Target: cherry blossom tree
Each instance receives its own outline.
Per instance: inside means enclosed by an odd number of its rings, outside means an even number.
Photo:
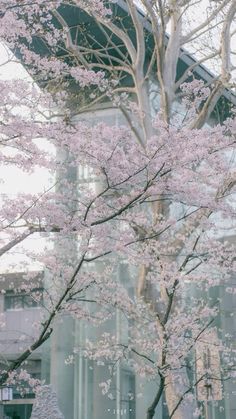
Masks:
[[[60,411],[58,410],[56,393],[52,390],[51,386],[42,386],[37,389],[36,397],[32,412],[31,419],[37,419],[41,418],[44,419],[50,417],[53,419],[63,419],[63,417]]]
[[[198,23],[192,24],[192,17],[202,2],[186,1],[101,1],[0,1],[2,40],[8,48],[9,60],[17,58],[23,62],[33,80],[1,80],[1,163],[32,174],[39,167],[49,171],[53,180],[38,193],[19,193],[17,197],[3,196],[1,208],[1,257],[21,251],[30,263],[39,262],[51,280],[46,281],[42,299],[35,291],[35,280],[29,269],[21,286],[44,306],[44,318],[37,323],[38,331],[33,343],[2,371],[0,383],[5,383],[16,369],[53,334],[56,319],[65,313],[99,326],[111,318],[118,309],[126,320],[127,338],[117,341],[117,337],[105,332],[97,342],[89,341],[83,349],[84,356],[96,360],[104,359],[110,363],[125,362],[138,374],[155,381],[156,396],[147,410],[147,419],[152,419],[164,393],[170,418],[186,418],[186,412],[199,417],[195,388],[213,398],[222,391],[221,383],[230,378],[235,365],[230,345],[217,327],[221,309],[221,299],[212,297],[219,284],[227,284],[235,270],[235,246],[225,238],[227,229],[234,229],[235,215],[234,207],[235,169],[232,157],[235,147],[234,95],[229,89],[234,87],[234,76],[231,58],[236,8],[234,0],[210,1]],[[99,121],[90,117],[96,109],[115,108],[121,124],[111,124],[101,117]],[[23,247],[32,235],[45,240],[47,248],[41,252]],[[133,296],[129,294],[127,285],[120,281],[117,269],[118,264],[128,267],[127,279],[134,289]],[[208,368],[201,366],[204,353],[209,349],[215,354]],[[216,76],[206,71],[201,65],[205,62],[218,67]],[[83,183],[77,175],[78,166],[88,173]],[[64,10],[69,10],[78,21],[70,23]],[[101,383],[103,393],[109,393],[109,382]],[[72,362],[79,348],[75,348],[68,362]],[[192,59],[187,52],[188,47],[197,59]]]

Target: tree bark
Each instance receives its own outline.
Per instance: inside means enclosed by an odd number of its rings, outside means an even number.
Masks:
[[[165,382],[165,378],[161,376],[159,388],[157,393],[152,403],[148,409],[147,412],[147,419],[151,419],[154,417],[156,408],[160,401],[164,390]]]

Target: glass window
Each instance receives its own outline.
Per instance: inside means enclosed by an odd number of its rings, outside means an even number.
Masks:
[[[14,310],[32,308],[41,306],[43,293],[42,289],[35,289],[30,293],[23,292],[17,293],[12,290],[8,290],[4,296],[4,309],[7,310]]]
[[[30,419],[32,408],[32,404],[23,404],[17,405],[12,404],[14,405],[5,405],[4,408],[4,414],[3,418],[6,419]]]

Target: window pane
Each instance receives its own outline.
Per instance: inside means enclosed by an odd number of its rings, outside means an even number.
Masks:
[[[4,308],[5,310],[14,309],[18,309],[31,308],[40,306],[42,301],[43,291],[40,289],[35,289],[37,290],[32,290],[32,294],[22,293],[22,292],[18,294],[13,291],[7,291],[4,297]]]

